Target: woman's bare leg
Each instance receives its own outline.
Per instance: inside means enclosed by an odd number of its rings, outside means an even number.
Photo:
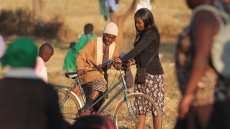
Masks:
[[[138,121],[138,123],[136,129],[145,129],[145,127],[146,115],[137,115]]]
[[[153,115],[153,125],[154,129],[162,129],[162,118],[161,116],[159,120],[158,117],[159,119],[159,116],[155,116],[153,113],[152,117]]]

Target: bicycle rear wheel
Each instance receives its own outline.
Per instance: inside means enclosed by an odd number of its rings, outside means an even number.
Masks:
[[[75,121],[78,111],[82,106],[80,99],[73,93],[71,91],[69,94],[67,89],[57,89],[57,91],[59,99],[59,103],[61,111],[62,114],[66,121],[70,123],[71,124]]]
[[[137,110],[134,106],[134,101],[136,97],[140,97],[149,101],[153,106],[156,110],[157,114],[160,114],[160,109],[159,111],[158,107],[153,99],[149,96],[142,93],[132,93],[127,96],[127,101],[124,96],[124,98],[120,100],[114,112],[113,119],[113,120],[115,124],[117,129],[132,129],[136,128],[138,122],[137,115]],[[146,118],[145,129],[152,129],[153,127],[153,120],[151,112],[146,115]],[[158,127],[161,127],[161,115],[157,115],[159,116],[154,118],[157,119],[160,121],[160,122]],[[157,128],[159,129],[161,128]]]

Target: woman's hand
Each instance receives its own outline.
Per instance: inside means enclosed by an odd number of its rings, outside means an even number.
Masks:
[[[179,106],[179,116],[180,118],[184,118],[188,113],[190,108],[190,106],[193,100],[193,95],[185,95],[182,99]]]
[[[132,58],[128,60],[127,64],[128,66],[135,65],[136,64],[136,60],[133,58]]]

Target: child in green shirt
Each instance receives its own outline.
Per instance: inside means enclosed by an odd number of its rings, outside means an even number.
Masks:
[[[70,71],[75,71],[77,70],[76,65],[76,59],[80,50],[84,47],[89,40],[89,39],[97,37],[93,34],[93,29],[94,29],[93,25],[90,23],[89,23],[84,26],[84,33],[79,39],[76,43],[76,44],[71,47],[68,51],[64,61],[64,67],[63,65],[64,70],[69,72]]]

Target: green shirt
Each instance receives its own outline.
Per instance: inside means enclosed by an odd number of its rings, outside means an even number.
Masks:
[[[76,65],[76,59],[78,55],[80,50],[84,47],[89,40],[89,39],[93,38],[97,37],[96,36],[92,34],[87,34],[89,35],[82,35],[73,47],[69,49],[67,53],[64,61],[64,65],[63,67],[65,71],[75,71],[77,70]]]

